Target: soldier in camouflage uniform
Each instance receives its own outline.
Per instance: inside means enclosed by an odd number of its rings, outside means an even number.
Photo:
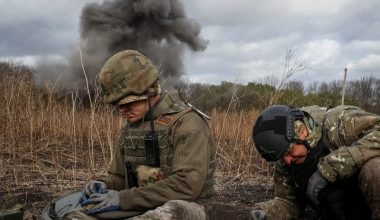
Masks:
[[[210,197],[213,193],[213,176],[215,165],[215,148],[208,124],[202,113],[181,101],[176,91],[162,92],[158,83],[158,70],[147,57],[136,51],[127,50],[118,53],[111,57],[104,65],[99,75],[99,79],[104,95],[105,102],[117,106],[120,113],[127,117],[128,122],[121,130],[117,147],[107,176],[87,183],[84,189],[81,200],[82,208],[66,215],[67,219],[125,218],[138,219],[206,219],[206,214],[204,208],[200,203],[202,199]]]
[[[298,109],[283,105],[276,105],[264,110],[256,121],[253,131],[253,137],[256,148],[264,159],[271,162],[275,162],[274,184],[275,188],[275,198],[268,201],[257,204],[251,212],[252,219],[298,219],[308,203],[325,219],[380,219],[380,115],[369,113],[357,107],[351,106],[341,106],[328,109],[316,106],[311,106]]]

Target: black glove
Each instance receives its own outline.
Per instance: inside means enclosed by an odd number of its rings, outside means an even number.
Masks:
[[[265,220],[267,216],[267,213],[265,211],[261,210],[253,210],[251,211],[250,212],[250,216],[252,220]]]
[[[319,203],[318,196],[321,191],[328,183],[328,181],[322,176],[318,170],[310,177],[310,178],[308,182],[307,193],[308,196],[311,201],[314,205],[318,205]]]

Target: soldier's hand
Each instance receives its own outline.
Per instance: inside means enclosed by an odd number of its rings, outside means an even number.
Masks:
[[[318,196],[321,191],[328,183],[328,181],[322,176],[318,170],[310,177],[310,178],[308,182],[307,193],[307,194],[309,198],[312,202],[313,204],[318,205],[319,203]]]
[[[120,203],[119,192],[114,190],[108,190],[107,193],[96,193],[90,196],[90,197],[86,203],[86,204],[90,204],[97,203],[97,205],[87,211],[87,214],[91,215],[105,212],[114,211],[120,210]]]
[[[84,189],[79,200],[79,201],[81,204],[87,201],[90,196],[95,193],[106,193],[107,191],[107,187],[105,183],[100,181],[96,181],[90,180],[84,187]]]
[[[265,220],[267,216],[267,213],[265,211],[261,210],[253,210],[251,211],[250,212],[250,216],[251,218],[249,219],[256,220]]]
[[[89,197],[85,192],[86,191],[82,191],[80,197],[79,198],[79,202],[82,206],[85,202],[88,202],[86,201],[90,198]]]
[[[89,196],[95,193],[106,193],[107,191],[107,187],[105,183],[101,181],[94,181],[92,180],[86,184],[84,188],[85,191],[88,196]]]

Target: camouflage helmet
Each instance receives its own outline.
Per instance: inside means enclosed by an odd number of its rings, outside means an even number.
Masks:
[[[137,51],[133,50],[124,50],[114,55],[105,62],[99,74],[99,82],[100,82],[103,94],[104,102],[108,104],[124,104],[130,102],[147,98],[146,91],[151,87],[157,87],[158,70],[152,62],[151,60]]]

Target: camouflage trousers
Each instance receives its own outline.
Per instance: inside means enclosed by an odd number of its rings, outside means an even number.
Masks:
[[[181,200],[172,200],[153,210],[150,210],[141,215],[140,215],[126,219],[135,220],[207,220],[205,208],[203,206],[193,202],[189,202]],[[64,220],[90,220],[103,219],[92,216],[86,215],[81,209],[77,209],[65,215]]]
[[[360,172],[359,179],[359,183],[360,187],[363,192],[366,199],[370,207],[372,214],[372,219],[380,219],[380,157],[375,157],[366,162],[362,167]]]

